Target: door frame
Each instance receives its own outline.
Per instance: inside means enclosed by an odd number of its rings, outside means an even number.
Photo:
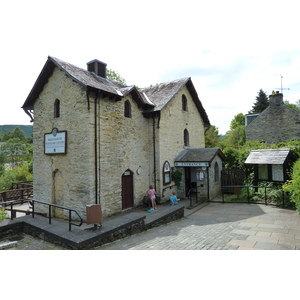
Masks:
[[[133,177],[134,173],[129,169],[127,169],[122,175],[122,210],[126,209],[131,208],[133,207],[134,199]]]

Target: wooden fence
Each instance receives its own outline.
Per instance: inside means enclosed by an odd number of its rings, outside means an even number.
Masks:
[[[25,198],[29,198],[33,196],[33,189],[32,182],[28,181],[24,182],[16,182],[12,183],[12,187],[11,190],[8,190],[0,192],[0,201],[3,202],[14,200],[24,199]]]

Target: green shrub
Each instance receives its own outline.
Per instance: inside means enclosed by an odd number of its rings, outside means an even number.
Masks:
[[[296,210],[297,210],[300,215],[300,159],[298,160],[297,160],[293,166],[292,170],[291,179],[284,184],[283,189],[284,191],[289,193],[290,197],[290,200],[295,203]]]
[[[5,190],[9,190],[11,188],[12,182],[25,181],[31,181],[32,179],[32,174],[30,171],[30,164],[26,163],[24,163],[18,166],[16,166],[11,170],[6,170],[0,177],[0,189],[1,191]]]
[[[6,210],[2,207],[0,207],[0,221],[2,221],[8,218],[8,216]]]

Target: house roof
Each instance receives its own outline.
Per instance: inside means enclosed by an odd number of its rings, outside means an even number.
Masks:
[[[175,162],[210,162],[218,155],[220,156],[222,160],[225,160],[225,156],[222,151],[218,148],[198,148],[196,149],[186,149],[179,154],[175,159]]]
[[[245,164],[273,164],[280,165],[284,164],[286,160],[290,153],[290,149],[286,148],[288,149],[268,149],[252,150],[247,158],[245,162]]]
[[[206,113],[205,109],[204,109],[193,84],[190,77],[186,78],[183,78],[149,87],[138,90],[151,101],[156,105],[147,112],[154,112],[162,110],[176,95],[185,85],[188,89],[204,122],[205,127],[210,127],[210,122]]]
[[[190,78],[185,78],[154,86],[137,90],[136,86],[125,86],[113,80],[112,80],[98,76],[94,73],[78,67],[54,57],[49,56],[33,87],[30,92],[22,107],[27,112],[33,109],[34,102],[38,97],[49,78],[52,74],[55,67],[57,67],[73,80],[88,89],[101,91],[106,96],[110,96],[119,99],[131,93],[133,97],[140,107],[142,107],[146,112],[150,113],[159,111],[164,108],[169,101],[173,99],[176,94],[186,85],[195,103],[204,122],[205,127],[209,127],[210,123],[207,115],[198,96],[193,84]]]
[[[51,75],[55,67],[57,67],[76,82],[88,88],[90,88],[103,91],[110,95],[117,97],[123,97],[122,89],[126,88],[125,86],[115,81],[100,77],[95,74],[54,57],[49,56],[32,89],[22,107],[24,109],[33,109],[33,104]]]

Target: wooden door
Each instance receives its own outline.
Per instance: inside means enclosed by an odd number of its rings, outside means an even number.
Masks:
[[[129,170],[126,170],[122,176],[122,209],[125,209],[133,207],[133,172]]]

